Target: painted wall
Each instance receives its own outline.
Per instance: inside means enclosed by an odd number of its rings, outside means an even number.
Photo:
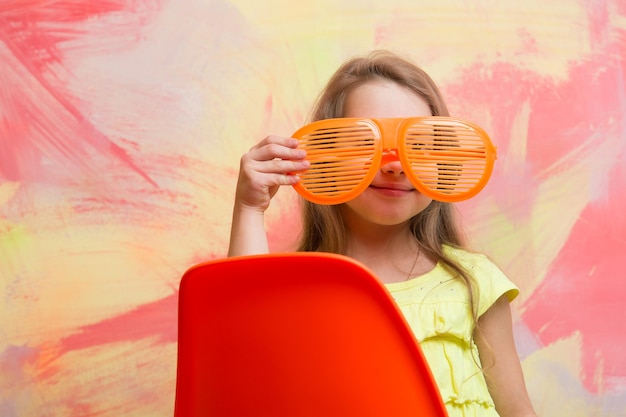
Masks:
[[[622,416],[626,414],[626,329],[622,304],[626,291],[626,4],[624,0],[432,1],[398,0],[377,1],[135,0],[80,1],[7,0],[0,2],[0,416],[171,416],[174,408],[177,288],[181,274],[192,264],[225,255],[239,156],[268,133],[288,135],[301,125],[315,97],[333,70],[346,58],[374,48],[389,48],[411,56],[440,83],[453,114],[478,122],[491,134],[500,154],[491,183],[477,198],[459,205],[475,248],[488,252],[523,290],[514,307],[517,340],[533,401],[541,416]],[[293,189],[282,189],[270,210],[268,226],[281,222],[271,235],[275,250],[287,249],[299,231]]]

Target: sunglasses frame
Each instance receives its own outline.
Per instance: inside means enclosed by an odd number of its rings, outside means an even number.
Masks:
[[[383,165],[393,160],[399,160],[406,176],[421,194],[438,201],[449,202],[458,202],[472,197],[482,190],[490,178],[497,155],[495,148],[486,132],[476,124],[456,118],[440,116],[393,118],[336,118],[319,120],[306,125],[297,130],[292,136],[300,141],[300,147],[307,150],[307,158],[312,165],[325,163],[339,154],[356,155],[360,158],[371,158],[366,172],[353,188],[340,194],[332,195],[311,192],[305,185],[309,181],[306,174],[313,168],[299,173],[301,180],[293,186],[303,198],[315,203],[329,205],[340,204],[354,199],[369,187],[377,172]],[[484,165],[481,176],[472,187],[464,192],[456,193],[437,191],[446,187],[437,186],[435,190],[416,174],[414,167],[420,163],[437,165],[437,169],[454,171],[454,160],[472,160]],[[342,134],[347,136],[351,142],[362,140],[364,144],[339,147],[334,151],[335,155],[326,148],[316,149],[315,145],[326,132],[332,132],[342,128]],[[417,153],[419,157],[407,151],[407,142],[409,137],[424,138],[435,142]],[[453,144],[460,143],[459,137],[472,142],[472,148],[463,149]],[[333,183],[333,177],[331,176],[320,183]],[[325,141],[334,141],[332,136]]]

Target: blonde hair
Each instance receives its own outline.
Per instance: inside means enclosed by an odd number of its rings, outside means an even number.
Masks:
[[[344,113],[344,104],[349,93],[355,88],[370,81],[382,79],[391,81],[411,90],[422,98],[429,106],[433,116],[449,116],[449,112],[439,89],[429,75],[411,61],[389,51],[378,50],[361,57],[354,58],[347,61],[335,72],[320,95],[312,111],[310,121],[341,117]],[[428,207],[410,220],[410,228],[423,252],[442,262],[457,273],[467,286],[475,324],[477,320],[474,290],[471,277],[464,268],[442,250],[444,245],[459,248],[465,248],[465,239],[456,217],[456,210],[451,203],[432,201]],[[315,251],[345,254],[347,247],[347,232],[339,211],[339,206],[319,205],[303,200],[303,211],[302,215],[303,229],[298,251]]]

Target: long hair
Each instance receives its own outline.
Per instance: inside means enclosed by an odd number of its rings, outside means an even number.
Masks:
[[[429,75],[411,61],[388,51],[378,50],[364,56],[348,60],[335,72],[318,98],[311,114],[310,121],[334,118],[343,116],[346,97],[355,88],[370,81],[382,79],[394,82],[401,86],[409,89],[426,101],[433,116],[449,116],[449,112],[439,89]],[[467,285],[474,322],[477,318],[474,290],[471,277],[464,268],[442,250],[444,245],[459,248],[465,248],[465,239],[456,217],[456,208],[450,203],[432,201],[426,209],[410,219],[410,228],[423,253],[427,253],[456,272]],[[340,214],[338,205],[320,205],[302,200],[303,208],[302,218],[303,228],[298,251],[318,251],[345,254],[347,247],[347,230]]]

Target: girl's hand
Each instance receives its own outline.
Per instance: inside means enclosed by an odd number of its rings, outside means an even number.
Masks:
[[[252,209],[264,212],[269,206],[271,198],[275,195],[281,185],[294,185],[299,179],[297,173],[309,168],[309,162],[305,160],[306,151],[298,148],[298,139],[276,136],[268,136],[253,147],[241,157],[239,175],[235,199],[235,205],[242,209]]]

